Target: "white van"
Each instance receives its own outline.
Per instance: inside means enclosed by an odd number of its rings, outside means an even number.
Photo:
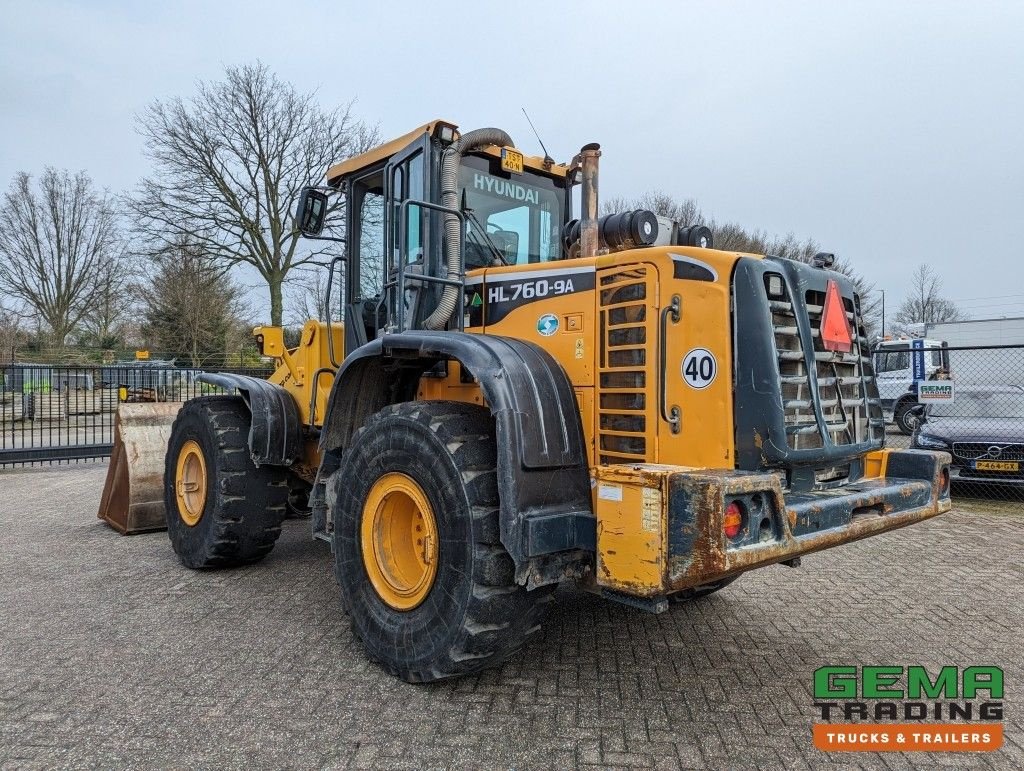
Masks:
[[[909,412],[917,403],[916,392],[910,388],[915,380],[913,362],[916,347],[923,350],[923,372],[918,374],[918,379],[934,379],[940,370],[949,372],[949,355],[944,341],[932,339],[917,339],[904,338],[879,341],[873,352],[873,361],[882,408],[888,419],[892,420],[902,433],[910,434],[916,426],[917,417]]]

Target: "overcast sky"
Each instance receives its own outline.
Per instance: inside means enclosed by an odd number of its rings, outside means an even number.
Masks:
[[[519,108],[526,106],[552,155],[566,161],[587,141],[602,143],[602,196],[631,196],[653,189],[695,199],[713,216],[773,232],[812,237],[856,266],[896,306],[916,265],[927,261],[942,272],[946,294],[974,316],[1024,315],[1022,214],[1024,205],[1024,3],[628,2],[544,3],[492,3],[198,2],[172,3],[0,1],[0,182],[5,186],[16,171],[39,172],[47,165],[90,172],[96,182],[117,192],[131,187],[148,171],[132,118],[151,100],[192,94],[196,80],[219,79],[225,66],[261,60],[303,90],[315,90],[326,107],[357,99],[355,112],[390,138],[437,116],[454,120],[465,130],[490,125],[505,128],[527,152],[540,152]]]

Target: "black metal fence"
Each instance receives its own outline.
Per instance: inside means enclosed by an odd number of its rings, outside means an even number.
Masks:
[[[953,455],[953,497],[979,497],[1024,504],[1024,346],[945,347],[929,349],[910,343],[903,345],[886,344],[874,351],[875,368],[886,417],[886,444],[891,447],[941,449]],[[114,416],[118,402],[179,401],[220,390],[197,379],[199,370],[154,363],[87,367],[16,364],[0,366],[0,465],[66,462],[109,456],[112,444]],[[237,369],[226,370],[266,378],[271,369]]]
[[[887,420],[887,446],[943,450],[952,454],[953,498],[986,498],[1018,506],[1024,503],[1024,346],[979,346],[965,347],[937,345],[928,349],[921,342],[879,347],[874,354],[876,374]]]
[[[119,402],[183,401],[203,394],[218,393],[221,389],[197,380],[200,370],[176,367],[162,362],[148,364],[134,363],[121,365],[73,366],[29,364],[8,364],[0,366],[0,466],[79,461],[110,456],[113,440],[114,417]],[[228,371],[266,378],[272,369],[234,369]]]

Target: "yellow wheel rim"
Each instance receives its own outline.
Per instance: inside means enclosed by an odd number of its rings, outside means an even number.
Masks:
[[[364,565],[370,581],[380,598],[389,606],[400,611],[410,610],[421,604],[431,590],[436,575],[438,558],[438,537],[436,521],[432,509],[422,489],[410,476],[392,471],[379,478],[370,489],[362,514],[361,525],[361,546]]]
[[[187,440],[179,452],[176,466],[175,487],[179,517],[190,527],[195,526],[202,517],[207,495],[207,477],[205,461],[202,449],[195,440]]]

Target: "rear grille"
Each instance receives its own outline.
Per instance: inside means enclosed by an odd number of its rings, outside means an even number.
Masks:
[[[838,353],[825,350],[819,328],[825,297],[825,292],[807,291],[806,296],[806,308],[811,328],[815,354],[816,374],[823,415],[833,444],[854,444],[881,438],[884,430],[884,422],[878,398],[871,398],[865,389],[866,381],[874,376],[869,350],[869,342],[860,316],[859,299],[843,298],[843,303],[850,326],[855,332],[852,348],[849,353]]]
[[[597,404],[598,420],[598,455],[601,463],[620,463],[641,462],[652,459],[653,441],[649,433],[655,425],[654,406],[647,398],[647,388],[655,382],[655,363],[649,354],[648,346],[653,340],[655,281],[645,267],[632,267],[627,269],[615,269],[601,273],[599,285],[600,342]]]
[[[769,300],[781,382],[787,442],[791,449],[814,449],[822,447],[822,441],[816,420],[810,383],[805,363],[803,347],[792,302],[785,286],[782,299]]]
[[[807,340],[801,337],[796,307],[787,287],[783,282],[783,297],[769,300],[781,384],[787,443],[792,450],[822,449],[827,434],[830,445],[846,445],[881,439],[884,427],[880,403],[877,398],[869,394],[865,385],[874,378],[866,333],[861,318],[858,298],[842,298],[851,328],[856,331],[851,352],[837,353],[824,349],[819,330],[825,295],[822,291],[807,291],[803,299],[810,327],[814,366],[813,378],[817,385],[824,424],[824,435],[816,416],[811,376],[806,365]]]
[[[997,442],[957,442],[952,445],[952,451],[955,456],[965,460],[986,459],[1002,461],[1024,461],[1024,444],[1001,444]],[[993,448],[999,449],[995,454]]]

